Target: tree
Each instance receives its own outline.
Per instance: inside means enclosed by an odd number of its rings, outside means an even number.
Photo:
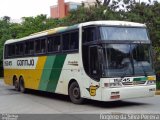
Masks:
[[[104,0],[102,4],[102,1],[98,0],[96,0],[97,4],[99,5],[103,4],[103,6],[108,6],[111,1],[112,0]]]
[[[108,6],[111,1],[112,0],[104,0],[103,4],[104,6]]]
[[[8,22],[10,22],[10,17],[9,16],[5,16],[1,19],[3,19],[3,21]]]

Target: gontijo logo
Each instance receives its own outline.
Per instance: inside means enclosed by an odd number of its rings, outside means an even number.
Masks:
[[[29,59],[31,60],[17,60],[17,66],[34,66],[34,59]]]

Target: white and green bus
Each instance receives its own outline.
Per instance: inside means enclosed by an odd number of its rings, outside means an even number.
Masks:
[[[27,89],[32,89],[67,95],[69,95],[72,102],[77,104],[82,103],[85,98],[101,101],[113,101],[131,98],[146,97],[150,97],[155,95],[156,85],[156,79],[153,67],[152,60],[151,44],[145,24],[121,21],[91,21],[93,22],[88,22],[66,27],[62,27],[36,33],[23,38],[10,40],[6,41],[4,47],[4,83],[15,86],[15,89],[23,92]]]

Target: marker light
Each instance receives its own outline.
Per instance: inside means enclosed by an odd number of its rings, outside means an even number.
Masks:
[[[154,76],[148,76],[147,79],[150,80],[156,80],[156,77]]]

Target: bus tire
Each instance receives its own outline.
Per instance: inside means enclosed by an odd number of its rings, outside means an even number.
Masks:
[[[25,85],[23,77],[20,77],[19,84],[19,88],[21,93],[25,93],[26,91]]]
[[[84,98],[81,98],[81,95],[79,86],[77,82],[72,82],[70,86],[69,87],[69,96],[71,101],[75,104],[80,104],[84,102]]]
[[[13,85],[16,91],[19,91],[19,82],[16,76],[14,76],[13,81]]]

